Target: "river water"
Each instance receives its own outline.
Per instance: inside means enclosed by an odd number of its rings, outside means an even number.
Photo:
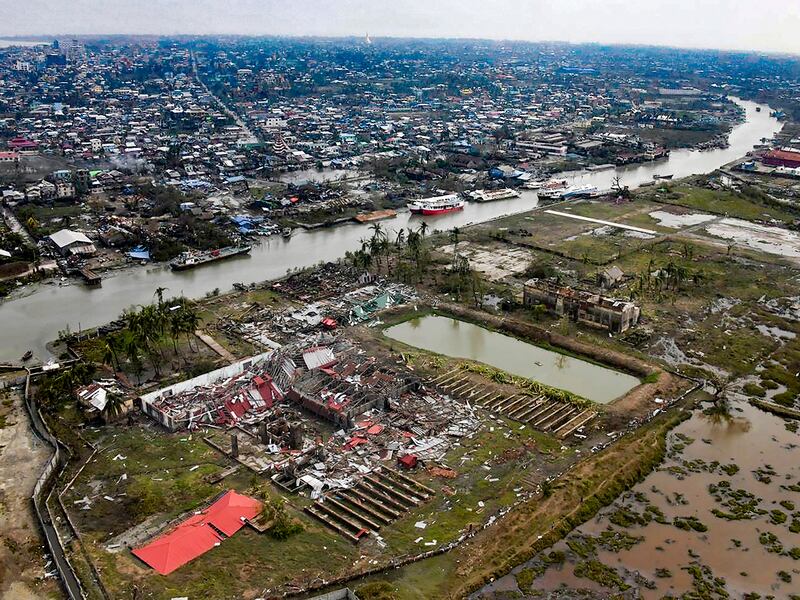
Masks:
[[[321,261],[334,260],[359,247],[361,239],[369,235],[368,229],[359,223],[298,233],[289,240],[272,238],[253,249],[251,256],[223,261],[190,271],[174,272],[164,266],[131,269],[107,276],[100,288],[89,288],[76,282],[67,286],[37,285],[32,293],[0,303],[0,360],[16,360],[29,347],[39,359],[47,358],[46,343],[55,338],[60,330],[94,327],[114,319],[127,307],[151,302],[156,287],[167,287],[169,295],[183,294],[189,297],[200,297],[215,289],[229,290],[235,282],[250,283],[282,276],[290,269],[306,267]],[[648,164],[592,173],[582,172],[568,175],[577,183],[595,185],[600,188],[609,188],[615,173],[620,175],[622,184],[634,187],[652,179],[653,174],[673,174],[676,178],[694,174],[707,173],[743,155],[764,137],[769,138],[780,129],[779,121],[769,116],[769,107],[762,106],[762,112],[757,112],[755,103],[736,99],[746,112],[746,120],[731,131],[729,149],[702,151],[674,150],[668,159]],[[424,218],[432,229],[451,229],[529,210],[537,206],[538,198],[534,191],[524,191],[519,198],[489,203],[469,203],[462,212]],[[422,217],[404,212],[384,225],[389,229],[420,226]]]
[[[453,357],[474,360],[496,367],[512,374],[532,379],[553,387],[568,391],[599,403],[607,403],[622,396],[641,382],[633,376],[565,355],[456,319],[435,315],[428,315],[387,328],[384,333],[387,337],[418,348]]]
[[[41,45],[45,45],[47,42],[39,41],[13,40],[4,39],[0,39],[0,49],[5,48],[17,46],[22,47],[31,47]]]

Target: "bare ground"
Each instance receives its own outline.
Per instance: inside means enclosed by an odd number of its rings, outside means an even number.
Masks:
[[[0,415],[5,416],[5,426],[0,428],[0,599],[5,600],[22,600],[60,597],[60,590],[56,579],[45,577],[48,559],[41,541],[31,502],[32,490],[44,464],[50,456],[50,449],[31,430],[20,393],[15,390],[0,391]]]

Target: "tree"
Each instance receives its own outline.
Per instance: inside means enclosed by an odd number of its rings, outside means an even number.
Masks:
[[[108,394],[106,398],[106,403],[102,411],[102,415],[106,422],[122,414],[124,408],[127,400],[124,397],[117,394]]]
[[[460,233],[461,233],[460,228],[454,226],[450,233],[450,240],[453,244],[453,266],[455,269],[458,255],[458,248]]]

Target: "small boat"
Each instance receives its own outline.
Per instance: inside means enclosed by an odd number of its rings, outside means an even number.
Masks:
[[[653,177],[654,180],[659,180],[663,179],[664,180],[668,180],[673,178],[673,174],[666,175],[662,175],[654,174]]]
[[[292,228],[288,227],[286,227],[282,229],[281,233],[282,237],[287,238],[285,239],[291,238],[292,234]]]
[[[27,361],[31,359],[33,355],[33,353],[30,349],[23,354],[23,355],[21,359],[23,362]]]

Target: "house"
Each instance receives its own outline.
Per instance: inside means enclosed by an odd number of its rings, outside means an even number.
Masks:
[[[75,394],[80,405],[89,416],[100,417],[106,421],[110,418],[117,418],[129,412],[134,406],[133,397],[124,390],[115,379],[104,379],[76,389]],[[114,410],[108,410],[109,403],[113,404]]]
[[[524,284],[523,301],[526,306],[543,305],[558,315],[566,315],[575,321],[612,332],[621,333],[637,324],[640,316],[640,308],[631,302],[608,297],[588,291],[577,290],[548,279],[531,279]]]
[[[597,274],[597,285],[604,289],[610,289],[616,287],[622,280],[624,276],[624,272],[616,265],[606,268]]]
[[[66,229],[63,229],[47,237],[50,241],[63,256],[90,255],[95,253],[96,249],[92,241],[84,234]]]

